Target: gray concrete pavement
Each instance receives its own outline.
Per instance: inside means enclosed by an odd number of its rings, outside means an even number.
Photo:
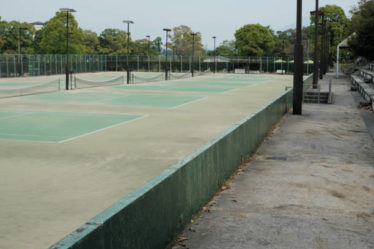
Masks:
[[[173,249],[189,248],[194,249],[203,249],[252,248],[256,249],[281,248],[309,249],[314,248],[359,249],[374,248],[374,143],[368,129],[349,89],[348,78],[333,81],[333,91],[335,95],[335,104],[329,105],[307,104],[303,106],[303,116],[287,115],[264,142],[251,162],[243,166],[222,190],[204,209],[179,237]],[[332,75],[328,75],[321,83],[326,84]],[[369,126],[374,123],[366,122]],[[363,113],[367,115],[374,113]]]

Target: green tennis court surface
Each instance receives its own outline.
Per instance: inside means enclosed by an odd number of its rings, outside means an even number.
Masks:
[[[189,87],[169,86],[145,86],[131,85],[129,86],[114,86],[111,88],[130,90],[134,90],[155,91],[171,91],[192,92],[203,92],[220,93],[232,90],[235,88],[217,88],[197,87]]]
[[[101,93],[75,92],[70,91],[69,93],[63,92],[59,92],[35,95],[24,97],[29,99],[45,101],[52,102],[75,103],[85,103],[111,105],[120,105],[141,106],[164,107],[174,107],[194,101],[203,98],[199,96],[191,96],[169,95],[157,95],[135,94],[123,94]]]
[[[176,84],[174,85],[183,84],[189,85],[214,86],[223,86],[227,87],[242,86],[248,86],[254,83],[226,83],[214,81],[210,80],[211,81],[205,81],[201,80],[197,81],[189,81],[185,80],[185,81],[180,80],[170,83],[171,84]],[[227,82],[227,79],[226,81],[223,82]]]
[[[0,83],[0,87],[10,87],[14,88],[18,87],[31,86],[39,84],[43,84],[44,83],[32,82],[9,82],[7,83]]]
[[[25,140],[38,141],[59,142],[76,137],[85,135],[107,128],[141,117],[140,115],[113,114],[93,113],[54,112],[32,111],[0,111],[0,120],[1,124],[0,139],[10,139]]]

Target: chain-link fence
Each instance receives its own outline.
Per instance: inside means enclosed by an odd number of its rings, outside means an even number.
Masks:
[[[261,57],[244,57],[202,56],[197,57],[169,56],[165,62],[165,55],[154,56],[132,55],[127,57],[126,55],[79,55],[69,55],[69,69],[76,73],[91,72],[116,71],[125,71],[128,64],[131,71],[154,72],[164,72],[167,65],[168,70],[172,72],[187,72],[192,70],[201,72],[210,71],[233,73],[237,68],[247,73],[271,73],[282,72],[286,74],[293,74],[294,62],[292,58],[284,58],[271,56]],[[64,74],[67,60],[67,55],[51,54],[22,55],[8,54],[0,54],[0,77],[8,77],[31,76]],[[307,59],[304,65],[304,73],[307,74],[313,72],[313,62]]]

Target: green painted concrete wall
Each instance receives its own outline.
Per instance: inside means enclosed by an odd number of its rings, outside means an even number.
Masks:
[[[53,249],[121,249],[125,248],[134,249],[163,249],[190,221],[193,216],[209,201],[226,179],[232,175],[243,160],[249,158],[266,136],[269,131],[284,114],[292,104],[292,88],[273,101],[245,119],[239,122],[212,140],[190,155],[175,164],[144,185],[140,188],[124,198],[51,247]]]

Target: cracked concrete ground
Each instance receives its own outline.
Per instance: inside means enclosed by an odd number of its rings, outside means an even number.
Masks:
[[[303,104],[303,116],[287,115],[264,142],[257,153],[253,156],[253,160],[240,169],[235,177],[228,182],[226,187],[212,200],[178,238],[175,244],[170,246],[174,249],[188,248],[193,249],[228,249],[244,248],[265,249],[271,248],[288,249],[325,249],[359,249],[374,248],[374,143],[369,131],[372,127],[367,127],[350,91],[348,78],[344,77],[338,80],[333,79],[333,91],[335,95],[335,101],[332,105]],[[327,75],[321,83],[326,84],[333,75]]]

